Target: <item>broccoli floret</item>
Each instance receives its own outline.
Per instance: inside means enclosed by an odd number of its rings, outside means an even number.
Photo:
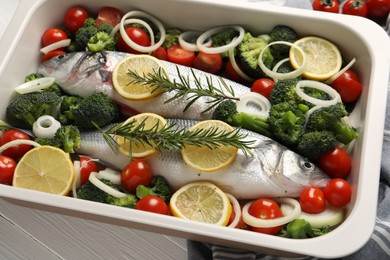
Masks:
[[[295,88],[297,84],[300,80],[296,78],[297,79],[293,79],[279,80],[275,83],[274,87],[271,92],[269,98],[270,104],[274,105],[279,103],[288,102],[292,104],[301,103],[303,103],[303,101],[297,94],[295,90]]]
[[[329,226],[325,226],[320,228],[315,228],[310,225],[310,223],[303,219],[295,219],[283,227],[283,228],[278,235],[282,237],[288,238],[299,239],[311,238],[320,236],[328,233],[332,230]]]
[[[104,24],[99,25],[97,29],[98,32],[104,32],[110,35],[113,29],[113,26],[107,23],[102,23]]]
[[[98,31],[96,27],[95,26],[95,21],[93,18],[89,18],[87,19],[86,19],[82,27],[77,30],[75,34],[75,42],[74,40],[75,47],[77,51],[85,51],[87,47],[89,41],[91,37],[93,37]]]
[[[89,39],[87,46],[88,50],[94,52],[99,52],[104,50],[107,51],[114,51],[115,49],[115,41],[108,33],[100,31],[102,32],[98,32],[93,36]]]
[[[75,126],[71,125],[67,125],[65,126],[61,126],[56,132],[54,138],[58,140],[58,141],[61,145],[61,147],[65,152],[70,153],[74,153],[76,149],[80,148],[81,140],[80,133],[79,129]]]
[[[41,138],[37,137],[39,138],[35,138],[35,140],[33,140],[41,145],[47,145],[59,148],[61,148],[61,144],[62,145],[60,141],[56,138]]]
[[[67,125],[74,124],[75,122],[75,118],[73,112],[74,110],[78,108],[83,98],[79,96],[62,96],[62,99],[58,116],[58,121],[63,125]]]
[[[137,197],[133,194],[129,194],[123,197],[119,198],[115,197],[111,195],[107,194],[106,199],[106,203],[117,206],[132,208],[135,208],[135,206],[138,201]]]
[[[306,132],[315,131],[327,130],[333,132],[337,140],[338,141],[344,144],[348,144],[358,136],[356,130],[345,122],[344,123],[343,118],[349,114],[342,103],[337,103],[337,104],[320,108],[314,111],[309,117],[306,124]]]
[[[168,183],[164,177],[160,176],[153,176],[151,183],[149,187],[147,187],[143,185],[138,185],[136,189],[136,196],[140,199],[141,199],[147,196],[152,195],[158,196],[168,203],[172,195],[172,191]]]
[[[303,134],[304,130],[305,117],[306,107],[304,106],[294,106],[286,102],[284,102],[272,106],[270,111],[269,116],[267,121],[274,138],[278,141],[287,146],[291,148],[295,147]]]
[[[230,43],[233,39],[233,38],[238,36],[239,34],[240,33],[236,30],[230,27],[227,27],[218,33],[212,36],[212,41],[211,46],[213,47],[217,47],[226,45]],[[221,53],[222,58],[224,58],[228,57],[229,53],[228,51]]]
[[[259,133],[266,136],[270,136],[269,126],[266,119],[240,112],[237,111],[237,105],[235,101],[229,100],[225,100],[219,104],[213,112],[212,119],[219,120],[223,121],[233,126],[240,127]]]
[[[298,143],[297,148],[297,152],[313,161],[317,160],[321,155],[334,149],[337,144],[337,140],[333,133],[329,131],[316,131],[312,132],[308,132],[303,134]]]
[[[243,40],[237,47],[237,51],[239,62],[242,67],[243,71],[253,78],[267,77],[266,76],[259,66],[258,62],[259,56],[263,49],[267,46],[269,42],[265,38],[259,37],[253,37],[248,31],[244,36]],[[269,49],[266,49],[263,55],[262,59],[264,63],[267,67],[271,67],[274,59]]]
[[[166,36],[164,41],[162,45],[163,48],[166,49],[170,47],[170,46],[177,45],[179,42],[178,37],[179,39],[179,35],[183,32],[181,30],[176,28],[171,28],[173,29],[167,29],[166,32]],[[157,39],[157,41],[160,37],[160,33],[158,33],[156,37]]]
[[[97,187],[89,181],[88,180],[85,184],[80,187],[77,191],[77,196],[80,200],[81,199],[98,202],[102,203],[106,203],[107,193]],[[113,187],[114,185],[111,181],[103,179],[101,179],[102,182],[109,186]]]
[[[84,22],[82,27],[86,28],[87,27],[95,27],[95,22],[97,21],[93,18],[89,17],[90,18],[87,18]]]
[[[55,115],[58,111],[60,105],[61,99],[56,93],[52,92],[32,92],[17,96],[11,100],[7,107],[6,111],[7,117],[14,126],[31,128],[33,124],[40,116],[47,115]]]
[[[298,36],[295,30],[288,26],[284,25],[276,25],[271,31],[269,35],[270,35],[270,40],[271,42],[280,41],[285,41],[293,43],[294,42],[298,40]],[[278,60],[286,56],[287,56],[288,52],[289,52],[290,46],[282,44],[275,44],[271,46],[270,45],[271,52],[274,57],[277,57]]]
[[[95,128],[95,124],[100,127],[108,124],[112,122],[117,119],[119,115],[119,111],[118,106],[105,94],[100,92],[96,92],[91,95],[82,99],[77,109],[73,110],[73,114],[75,119],[75,124],[81,129],[91,129]]]
[[[25,81],[23,82],[27,82],[31,81],[44,77],[42,74],[38,73],[30,73],[32,74],[28,74],[25,78]]]

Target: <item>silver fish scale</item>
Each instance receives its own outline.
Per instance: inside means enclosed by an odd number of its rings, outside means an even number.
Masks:
[[[247,138],[250,140],[257,140],[257,146],[253,151],[253,156],[249,157],[245,157],[243,153],[239,151],[237,157],[232,164],[225,168],[211,173],[201,172],[190,167],[184,162],[179,151],[163,152],[157,154],[146,158],[150,165],[155,175],[160,175],[166,178],[174,190],[176,190],[186,184],[193,181],[211,181],[238,199],[253,199],[263,197],[275,197],[298,196],[302,188],[309,185],[324,186],[328,180],[327,176],[304,158],[272,140],[261,135],[241,129],[244,134],[248,134]],[[122,169],[130,161],[129,158],[119,153],[112,151],[100,133],[96,131],[82,133],[81,140],[81,147],[77,152],[99,159],[108,165],[117,169]],[[196,123],[196,121],[176,119],[167,120],[173,122],[179,127],[188,127]]]

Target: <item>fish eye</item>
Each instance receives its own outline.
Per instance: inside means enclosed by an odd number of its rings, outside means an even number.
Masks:
[[[306,161],[303,161],[301,166],[306,170],[311,171],[315,169],[315,166],[312,162],[308,161],[304,160]]]
[[[63,60],[61,59],[65,58],[65,55],[63,54],[59,55],[57,57],[58,60]]]

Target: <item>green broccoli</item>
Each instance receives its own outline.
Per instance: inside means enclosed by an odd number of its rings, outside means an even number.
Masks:
[[[106,203],[117,206],[132,208],[135,208],[136,204],[138,201],[137,197],[133,194],[129,194],[123,197],[119,198],[115,197],[111,195],[107,194],[106,199]]]
[[[244,36],[243,40],[237,47],[238,60],[244,72],[250,76],[254,78],[258,78],[266,76],[259,66],[259,56],[263,49],[267,46],[269,42],[265,38],[259,37],[253,37],[248,31]],[[271,67],[273,63],[274,59],[269,49],[265,49],[262,59],[264,63],[267,67]]]
[[[112,122],[117,119],[119,115],[119,111],[118,106],[105,94],[100,92],[96,92],[86,97],[80,102],[80,104],[77,109],[73,110],[75,120],[75,124],[82,129],[91,129],[95,128],[95,124],[100,127],[108,124]]]
[[[59,148],[61,149],[61,143],[59,139],[52,137],[54,138],[48,138],[38,137],[33,140],[41,145],[47,145]]]
[[[303,103],[303,101],[297,94],[295,90],[297,83],[301,80],[297,78],[294,79],[279,80],[275,83],[274,87],[271,92],[269,98],[270,103],[273,105],[280,103],[287,102],[291,104]]]
[[[49,92],[53,92],[60,96],[64,95],[63,94],[63,92],[59,85],[56,83],[54,83],[50,86],[45,88],[40,90],[40,91]],[[28,74],[25,78],[25,82],[27,82],[38,79],[44,77],[42,74],[38,73],[30,73],[32,74]]]
[[[336,138],[332,132],[324,130],[326,131],[316,131],[304,133],[300,139],[297,146],[297,152],[315,162],[321,155],[334,149],[338,143]]]
[[[283,227],[281,231],[279,232],[278,236],[287,238],[300,239],[311,238],[320,236],[328,233],[332,230],[329,226],[325,226],[320,228],[316,228],[312,227],[310,223],[303,219],[295,219]]]
[[[168,203],[172,195],[172,191],[168,183],[164,177],[160,176],[153,176],[151,183],[149,187],[147,187],[143,185],[138,185],[136,189],[136,196],[140,199],[141,199],[147,196],[152,195],[158,196]]]
[[[54,138],[58,140],[58,141],[61,145],[60,148],[62,148],[65,152],[70,153],[74,153],[76,149],[80,148],[81,140],[80,133],[79,129],[75,126],[71,125],[67,125],[65,126],[61,126],[56,132]]]
[[[56,93],[52,92],[32,92],[17,96],[11,100],[7,107],[6,112],[7,117],[10,123],[12,121],[12,125],[18,127],[31,128],[36,120],[41,116],[46,115],[55,115],[58,111],[60,105],[61,99]]]
[[[86,19],[83,24],[82,27],[95,27],[96,20],[94,18],[90,17]]]
[[[213,47],[217,47],[226,45],[232,42],[233,38],[238,36],[239,34],[240,33],[236,30],[230,27],[228,27],[226,28],[212,36],[211,40],[212,40],[211,46]],[[221,53],[222,58],[224,58],[228,57],[229,53],[228,51]]]
[[[173,29],[167,29],[166,32],[166,36],[164,41],[162,45],[163,48],[166,49],[170,47],[170,46],[177,45],[179,42],[178,37],[179,39],[179,35],[183,32],[181,30],[176,28],[171,28]],[[159,40],[160,36],[160,33],[158,33],[156,37],[157,39],[155,40]]]
[[[75,34],[75,42],[74,40],[75,47],[77,51],[85,51],[89,42],[90,38],[97,34],[98,30],[95,26],[95,21],[93,18],[89,18],[87,19],[86,19],[82,27],[77,30]]]
[[[212,119],[219,120],[223,121],[233,126],[240,127],[259,133],[266,136],[270,136],[269,126],[266,119],[240,112],[237,111],[237,104],[232,99],[223,101],[217,106],[212,115]]]
[[[294,148],[297,144],[304,132],[305,114],[307,107],[303,105],[298,106],[292,105],[287,102],[283,102],[272,106],[267,121],[274,138],[278,141],[290,148]]]
[[[102,23],[102,24],[98,26],[97,31],[100,32],[104,32],[110,35],[113,29],[113,26],[107,23]]]
[[[31,81],[44,77],[42,74],[38,73],[31,73],[29,74],[25,77],[25,78],[24,82],[28,82]]]
[[[355,129],[343,121],[343,117],[347,116],[348,113],[342,103],[337,103],[337,104],[329,106],[322,107],[312,112],[307,121],[306,126],[306,132],[315,131],[327,130],[333,132],[338,142],[345,144],[349,143],[353,140],[357,138],[358,135]]]
[[[271,31],[269,35],[270,37],[270,42],[280,41],[284,41],[292,43],[298,40],[298,36],[295,30],[288,26],[284,25],[276,25]],[[272,55],[278,59],[279,60],[282,58],[287,56],[289,52],[290,46],[282,44],[275,44],[271,46],[270,47]]]
[[[115,41],[108,33],[101,31],[99,32],[98,32],[89,39],[87,46],[88,50],[93,52],[108,51],[114,51],[115,49]]]
[[[83,98],[79,96],[61,96],[62,99],[58,116],[57,116],[58,121],[63,125],[67,125],[74,124],[75,122],[75,118],[73,112],[74,110],[78,108]]]

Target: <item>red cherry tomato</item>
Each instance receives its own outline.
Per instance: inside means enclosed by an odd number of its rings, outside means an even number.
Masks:
[[[339,13],[339,4],[337,0],[314,0],[313,5],[312,3],[313,10],[320,11],[335,13]]]
[[[332,178],[343,178],[347,177],[351,170],[351,159],[347,152],[345,152],[342,148],[338,147],[335,148],[335,149],[320,156],[317,163],[319,167],[328,175]]]
[[[126,33],[133,42],[139,45],[144,46],[150,46],[150,40],[148,35],[143,29],[136,27],[129,27],[125,29]],[[136,50],[135,50],[128,45],[127,44],[123,39],[121,35],[118,38],[118,49],[121,51],[135,54],[139,54],[142,53]]]
[[[362,0],[347,0],[344,4],[342,8],[342,12],[343,14],[354,15],[364,17],[368,16],[367,15],[367,7],[364,1]]]
[[[352,189],[349,183],[343,179],[339,178],[335,178],[335,179],[330,180],[324,188],[323,190],[326,200],[332,205],[338,207],[343,207],[350,202],[352,191]]]
[[[11,129],[4,131],[4,132],[0,137],[0,146],[1,146],[11,141],[16,140],[22,139],[25,140],[31,140],[31,138],[25,133],[19,130],[15,129]],[[30,150],[32,147],[31,145],[22,144],[17,146],[11,147],[2,152],[2,156],[3,155],[13,158],[15,160],[16,160],[23,156],[26,152]]]
[[[85,20],[89,17],[88,13],[84,8],[77,6],[78,7],[73,7],[69,9],[66,13],[64,17],[64,24],[67,29],[71,32],[73,33],[77,31],[83,25]]]
[[[111,7],[105,6],[107,7],[103,7],[99,10],[98,15],[95,21],[95,26],[98,27],[102,24],[105,23],[109,24],[114,27],[119,23],[123,15],[123,12],[117,8]]]
[[[0,184],[12,184],[13,177],[16,166],[16,164],[15,160],[10,157],[2,155],[0,155]]]
[[[357,78],[356,74],[352,72],[347,70],[346,72],[342,74],[332,82],[331,86],[340,94],[341,98],[344,103],[350,103],[354,102],[360,97],[362,90],[362,86]]]
[[[81,186],[87,182],[89,178],[91,172],[98,172],[99,170],[99,168],[95,161],[90,158],[86,156],[80,156],[80,186]]]
[[[278,218],[283,216],[283,215],[279,206],[276,202],[270,199],[258,199],[252,203],[248,210],[249,214],[260,219],[273,219]],[[282,226],[271,227],[267,228],[260,228],[256,227],[248,226],[250,230],[261,233],[270,234],[275,234],[281,230]]]
[[[127,165],[124,167],[121,173],[121,184],[124,189],[131,193],[135,193],[136,189],[137,186],[140,185],[149,186],[151,182],[153,176],[152,171],[149,165],[146,161],[137,159],[132,161]]]
[[[139,210],[141,210],[165,215],[169,215],[169,208],[168,206],[163,199],[157,196],[151,195],[145,197],[138,201],[135,208]]]
[[[43,33],[42,40],[42,44],[44,47],[59,41],[63,40],[68,39],[68,34],[67,36],[66,32],[61,29],[57,28],[49,28]]]
[[[312,214],[317,214],[322,212],[325,210],[326,202],[325,197],[323,192],[320,188],[316,187],[306,187],[300,194],[300,199],[299,197],[301,208],[304,212]]]
[[[366,3],[366,4],[368,11],[368,15],[369,17],[378,18],[387,18],[388,15],[390,11],[390,0],[367,0]]]
[[[155,50],[156,51],[151,52],[151,55],[161,60],[167,60],[167,52],[164,48],[160,46],[160,47]]]
[[[237,73],[232,64],[230,60],[227,61],[225,68],[226,77],[230,79],[231,80],[238,82],[245,82],[245,79],[244,79]]]
[[[66,54],[66,52],[61,50],[54,50],[52,51],[51,51],[47,53],[42,57],[41,62],[44,62],[54,57],[64,54]]]
[[[252,83],[251,87],[251,91],[254,92],[258,93],[262,95],[268,99],[272,90],[274,87],[275,83],[273,80],[266,78],[259,78]]]
[[[184,65],[190,67],[192,67],[196,56],[195,52],[186,50],[182,48],[178,45],[174,45],[167,48],[167,55],[168,61],[178,64]]]
[[[200,51],[196,57],[193,64],[194,68],[210,73],[216,74],[222,67],[222,58],[220,54],[219,53],[213,54],[211,54]]]

